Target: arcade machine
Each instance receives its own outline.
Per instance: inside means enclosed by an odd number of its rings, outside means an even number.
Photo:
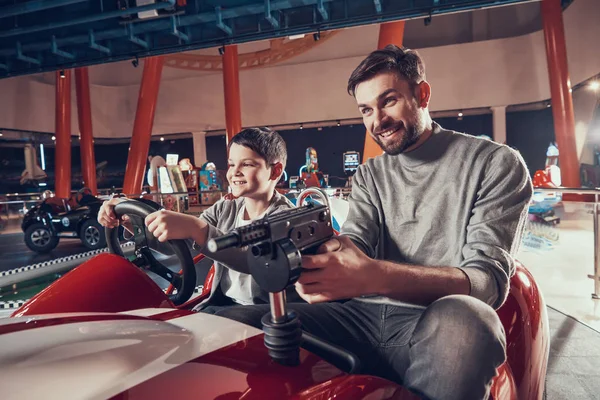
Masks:
[[[301,189],[311,187],[328,187],[328,176],[319,171],[318,164],[318,158],[316,149],[310,147],[306,149],[306,163],[299,169],[299,175],[290,177],[290,188],[296,188]]]
[[[195,167],[187,157],[179,161],[179,166],[183,176],[187,190],[188,194],[188,202],[189,206],[197,206],[200,204],[199,189],[198,191],[199,181],[199,170],[201,169]]]
[[[227,180],[224,171],[218,171],[214,163],[210,162],[206,162],[200,169],[199,174],[199,184],[200,204],[203,206],[209,206],[221,199],[222,193],[223,191],[227,191]]]
[[[353,176],[356,172],[360,163],[360,153],[356,151],[351,151],[343,153],[343,166],[344,172],[348,177],[346,187],[352,187],[352,180]]]
[[[156,156],[151,159],[151,163],[148,175],[148,183],[152,194],[155,194],[152,199],[162,205],[165,209],[180,212],[186,212],[188,207],[188,200],[187,189],[183,175],[177,163],[178,159],[178,154],[167,154],[167,158],[166,162],[161,156]]]

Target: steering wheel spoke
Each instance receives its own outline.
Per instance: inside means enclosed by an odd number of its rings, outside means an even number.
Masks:
[[[192,295],[196,284],[196,270],[189,248],[184,240],[173,240],[166,243],[160,243],[147,229],[145,225],[145,218],[150,214],[160,209],[160,205],[147,200],[141,199],[121,202],[115,206],[114,212],[119,219],[124,215],[128,215],[133,229],[133,240],[135,244],[136,259],[132,263],[141,268],[152,272],[169,282],[177,289],[177,293],[168,296],[175,305],[180,305],[186,302]],[[107,243],[110,253],[124,256],[120,247],[117,228],[105,228]],[[184,272],[180,275],[166,266],[170,264],[167,260],[173,253],[177,258],[179,262],[176,270],[180,269]],[[155,252],[161,255],[157,259]],[[160,250],[166,248],[170,251]],[[164,254],[165,259],[161,258]]]
[[[182,279],[180,275],[172,271],[160,262],[156,258],[148,246],[143,248],[139,249],[140,256],[145,260],[145,268],[154,273],[158,275],[172,284],[178,291],[182,289],[181,288]]]

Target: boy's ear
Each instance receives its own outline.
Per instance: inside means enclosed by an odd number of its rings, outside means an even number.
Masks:
[[[271,166],[271,169],[270,180],[280,181],[279,180],[283,172],[283,166],[281,162],[277,162]]]

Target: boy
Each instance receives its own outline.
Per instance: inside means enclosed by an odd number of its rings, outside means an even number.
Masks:
[[[221,307],[236,304],[268,304],[268,294],[261,290],[248,272],[245,251],[234,249],[212,254],[205,246],[208,239],[225,233],[275,212],[293,207],[290,201],[275,190],[275,186],[281,177],[287,160],[286,144],[279,134],[266,128],[248,128],[235,135],[227,147],[229,155],[227,177],[234,200],[221,200],[203,212],[199,218],[184,214],[163,210],[155,212],[146,217],[145,223],[151,233],[161,242],[177,239],[192,239],[196,248],[215,261],[215,276],[209,298],[201,306],[212,305],[205,311],[214,312]],[[125,199],[116,198],[105,202],[99,211],[98,220],[104,227],[116,227],[119,223],[113,212],[114,206]],[[288,294],[290,300],[300,299],[292,286]]]

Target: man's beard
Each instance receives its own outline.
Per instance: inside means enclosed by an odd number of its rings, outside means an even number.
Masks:
[[[382,132],[391,129],[399,128],[404,132],[396,132],[392,135],[396,135],[393,141],[385,143],[384,142],[380,135],[372,135],[375,141],[386,154],[393,155],[397,155],[403,152],[408,148],[416,143],[419,139],[423,130],[418,127],[419,123],[407,125],[400,122],[395,122],[379,129]]]

